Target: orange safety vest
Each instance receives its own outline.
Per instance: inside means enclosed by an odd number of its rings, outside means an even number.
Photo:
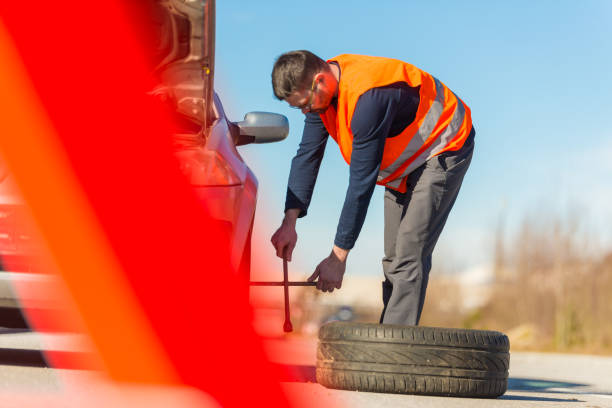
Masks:
[[[358,55],[342,54],[327,61],[339,64],[341,74],[338,87],[337,110],[332,105],[320,116],[328,132],[337,143],[346,162],[350,164],[353,136],[351,129],[351,121],[359,97],[372,88],[381,87],[402,81],[413,87],[420,86],[420,100],[415,120],[402,131],[399,135],[386,139],[382,160],[377,183],[401,192],[406,192],[406,176],[428,159],[446,151],[456,151],[462,147],[472,128],[471,114],[468,106],[438,79],[410,64],[393,59]]]

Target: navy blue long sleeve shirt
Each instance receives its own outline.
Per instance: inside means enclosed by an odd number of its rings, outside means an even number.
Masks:
[[[404,83],[396,83],[387,86],[370,89],[359,98],[352,118],[351,129],[353,136],[349,183],[334,242],[339,247],[349,250],[353,247],[362,227],[373,192],[381,164],[386,138],[397,136],[415,119],[419,103],[419,87],[411,87]],[[301,209],[299,217],[306,216],[321,162],[329,135],[318,114],[306,113],[304,130],[298,150],[292,161],[288,184],[285,209]]]

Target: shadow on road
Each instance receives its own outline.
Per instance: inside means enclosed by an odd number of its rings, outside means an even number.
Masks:
[[[98,367],[91,361],[95,361],[90,353],[82,352],[58,351],[47,351],[43,352],[39,350],[4,348],[0,348],[0,365],[63,369],[92,370]],[[49,364],[46,357],[53,361],[53,365]]]
[[[2,306],[4,307],[0,307],[0,324],[3,328],[16,329],[29,329],[29,326],[20,308],[16,307],[6,307]],[[3,331],[4,334],[7,331]]]
[[[557,394],[580,393],[580,391],[576,388],[588,386],[587,384],[566,382],[525,378],[508,378],[508,391],[515,391],[532,392]],[[584,402],[575,398],[565,399],[558,398],[536,397],[513,395],[509,395],[505,394],[498,399],[515,400],[537,401],[558,402]]]
[[[588,384],[575,383],[555,381],[537,379],[519,378],[508,378],[508,390],[521,391],[534,391],[542,393],[568,393],[566,391],[556,389],[568,389],[588,386]]]
[[[39,350],[10,349],[8,348],[0,348],[0,365],[22,366],[33,367],[48,367],[43,355]]]
[[[554,402],[584,402],[584,401],[572,398],[570,399],[553,398],[543,397],[539,397],[511,395],[507,395],[505,394],[498,398],[502,400],[516,400],[531,401]]]

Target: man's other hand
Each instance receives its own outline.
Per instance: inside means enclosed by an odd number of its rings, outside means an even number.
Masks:
[[[316,288],[324,292],[333,292],[334,289],[341,289],[343,277],[346,267],[346,261],[349,250],[344,249],[334,246],[334,247],[330,255],[319,264],[312,275],[306,281],[311,282],[318,278]]]
[[[291,260],[293,251],[297,242],[297,235],[295,227],[297,216],[301,211],[298,209],[290,209],[286,211],[285,216],[281,225],[273,235],[271,238],[271,242],[276,250],[276,254],[279,258],[283,258],[290,262]]]

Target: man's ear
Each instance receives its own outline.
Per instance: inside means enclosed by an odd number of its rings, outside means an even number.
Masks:
[[[313,77],[313,81],[317,83],[325,83],[325,76],[323,72],[319,72]]]

